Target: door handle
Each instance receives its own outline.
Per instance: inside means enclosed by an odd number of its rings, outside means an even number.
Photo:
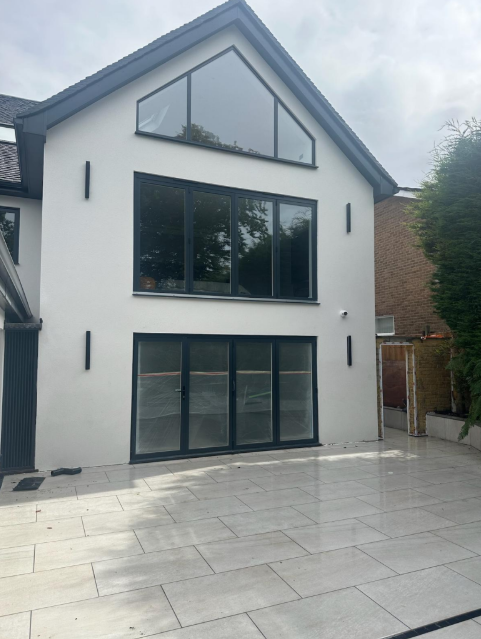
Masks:
[[[186,399],[185,398],[185,386],[181,386],[183,387],[179,389],[175,389],[175,392],[181,392],[182,394],[182,400]]]

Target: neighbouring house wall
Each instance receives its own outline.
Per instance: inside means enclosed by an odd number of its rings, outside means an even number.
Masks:
[[[434,268],[423,254],[420,248],[415,246],[415,237],[406,225],[409,220],[404,208],[414,201],[409,198],[394,196],[375,205],[375,254],[376,316],[393,315],[395,324],[395,334],[401,336],[421,336],[427,324],[433,333],[444,333],[448,330],[445,324],[434,312],[429,287],[429,281]]]
[[[33,319],[38,321],[40,308],[40,287],[41,253],[42,215],[42,202],[38,200],[0,195],[0,206],[5,206],[20,209],[19,252],[19,263],[15,266],[19,276],[31,310],[33,314]]]
[[[377,439],[374,318],[374,223],[372,187],[239,32],[231,27],[47,131],[45,153],[42,255],[41,312],[45,324],[40,335],[37,436],[37,466],[42,469],[63,466],[127,463],[130,452],[133,333],[173,333],[316,336],[318,340],[318,388],[320,441],[325,443]],[[315,199],[318,203],[318,287],[320,304],[307,304],[132,296],[133,262],[133,188],[135,171],[277,194]],[[317,170],[135,135],[136,101],[234,43],[316,139]],[[86,329],[92,332],[91,371],[84,370]],[[91,161],[91,199],[84,199],[85,160]],[[345,234],[346,202],[353,204],[353,233]],[[346,365],[346,335],[353,339],[353,367]],[[349,317],[343,320],[338,311],[347,308]]]

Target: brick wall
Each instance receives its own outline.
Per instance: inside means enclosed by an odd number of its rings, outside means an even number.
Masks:
[[[448,330],[444,323],[434,312],[432,305],[428,286],[433,267],[426,259],[420,249],[414,246],[415,238],[405,224],[409,219],[404,210],[412,200],[404,197],[391,197],[375,205],[375,254],[376,316],[387,315],[394,315],[396,335],[408,337],[421,336],[427,324],[432,332],[443,333]]]
[[[428,339],[426,340],[413,340],[414,348],[416,372],[416,392],[419,433],[426,433],[426,412],[450,410],[451,404],[451,372],[445,369],[450,360],[449,341],[442,339]]]
[[[426,339],[412,338],[404,341],[413,346],[405,346],[408,350],[408,366],[407,377],[409,404],[410,433],[414,435],[414,412],[416,408],[416,419],[419,434],[426,434],[426,412],[449,410],[451,405],[451,379],[450,372],[446,369],[450,356],[450,339]],[[380,371],[379,348],[382,344],[389,344],[395,338],[376,338],[377,362],[378,425],[380,437],[382,430],[381,426],[382,400],[380,378]],[[414,363],[413,360],[413,348],[414,350]]]

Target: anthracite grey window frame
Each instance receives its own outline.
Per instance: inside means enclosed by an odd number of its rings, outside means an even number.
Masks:
[[[11,253],[12,259],[15,265],[19,265],[19,248],[20,226],[20,208],[15,208],[3,206],[0,206],[0,213],[9,213],[14,214],[14,228],[13,245]]]
[[[235,452],[247,452],[251,450],[268,450],[319,445],[318,408],[317,345],[317,339],[313,337],[287,336],[214,335],[198,334],[150,334],[134,333],[133,350],[131,434],[131,463],[174,458],[196,457]],[[174,341],[182,342],[182,365],[181,376],[182,400],[180,449],[170,452],[136,453],[137,425],[137,382],[139,343],[144,342]],[[196,449],[189,449],[189,358],[190,344],[194,342],[229,342],[229,442],[227,446]],[[255,343],[272,343],[272,411],[273,439],[270,443],[236,444],[236,345],[241,341]],[[280,440],[279,348],[282,343],[299,343],[310,344],[312,351],[311,381],[312,385],[312,439]]]
[[[191,145],[259,158],[311,168],[316,168],[316,141],[314,137],[250,64],[235,46],[231,46],[203,63],[198,65],[187,72],[148,94],[137,101],[136,110],[136,134]],[[229,149],[191,140],[191,74],[231,51],[235,52],[254,75],[274,97],[274,156],[252,153],[241,150]],[[183,78],[187,78],[187,139],[177,138],[139,130],[139,103],[162,91]],[[278,157],[278,107],[279,103],[312,141],[312,163],[307,163]]]
[[[316,302],[318,298],[317,285],[317,202],[313,200],[244,190],[139,173],[134,173],[134,258],[133,291],[148,295],[171,294],[177,296],[185,295],[212,298],[223,298],[275,300],[284,300],[292,302]],[[145,183],[174,188],[185,189],[186,194],[184,239],[185,243],[185,291],[154,290],[150,291],[140,288],[140,243],[141,239],[140,228],[140,201],[141,185]],[[231,210],[231,294],[194,291],[193,286],[193,191],[198,191],[231,196]],[[273,292],[271,296],[242,295],[238,293],[239,258],[238,253],[238,198],[258,199],[272,202],[274,211],[273,230],[273,260],[272,264]],[[279,221],[280,207],[284,203],[312,208],[311,235],[311,287],[312,295],[307,297],[280,296],[280,278],[281,274]]]

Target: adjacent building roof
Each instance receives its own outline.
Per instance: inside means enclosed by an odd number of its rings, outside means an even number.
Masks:
[[[0,141],[0,184],[7,188],[18,189],[21,185],[21,178],[17,148],[16,143],[12,142]],[[31,100],[0,94],[0,126],[13,126],[15,117],[19,113],[35,106],[39,102]]]
[[[4,142],[0,142],[0,182],[5,182],[10,184],[21,185],[21,180],[17,151],[17,145],[14,143]]]
[[[0,95],[0,126],[13,126],[15,117],[21,112],[31,108],[38,104],[37,101],[1,94]]]
[[[374,188],[375,199],[379,200],[393,195],[397,188],[396,182],[381,165],[252,10],[244,0],[228,0],[228,1],[187,24],[159,38],[150,44],[127,56],[42,102],[17,115],[15,125],[21,150],[22,179],[31,197],[41,197],[41,176],[36,168],[43,162],[43,150],[40,145],[39,137],[45,139],[46,131],[86,107],[199,43],[223,29],[232,25],[238,28],[327,132]]]

